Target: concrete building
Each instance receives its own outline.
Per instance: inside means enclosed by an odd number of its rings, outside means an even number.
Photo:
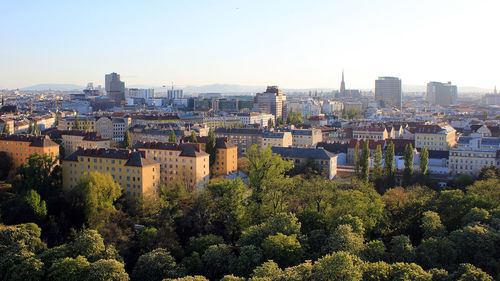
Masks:
[[[257,112],[272,114],[277,118],[281,117],[285,120],[287,116],[287,106],[286,97],[278,86],[268,86],[265,92],[261,93],[257,93],[254,99],[254,111],[259,111]]]
[[[448,125],[440,126],[435,124],[433,125],[418,125],[415,130],[415,147],[418,148],[425,147],[429,150],[449,150],[457,144],[456,137],[456,130],[452,127]]]
[[[323,139],[322,131],[318,129],[293,129],[292,131],[291,129],[293,143],[291,144],[295,147],[312,147],[316,146],[317,143],[322,141]]]
[[[458,96],[457,91],[457,86],[451,84],[451,82],[446,83],[436,82],[429,82],[427,85],[427,101],[432,104],[435,104],[444,106],[453,105],[457,104],[457,100]]]
[[[470,136],[464,137],[460,137],[457,144],[457,147],[450,150],[449,159],[449,172],[453,175],[464,173],[477,176],[483,167],[493,165],[500,168],[500,138],[496,137],[483,137],[478,134],[473,134]]]
[[[51,140],[48,136],[39,136],[20,134],[0,134],[0,151],[6,152],[13,162],[13,168],[15,169],[26,163],[29,156],[35,153],[42,155],[45,154],[50,155],[54,159],[59,156],[59,145]]]
[[[379,103],[381,107],[394,107],[398,109],[402,109],[402,83],[400,79],[395,77],[379,77],[375,82],[375,100]]]
[[[160,185],[160,163],[147,158],[143,152],[129,150],[107,149],[80,149],[65,158],[62,165],[63,169],[63,189],[70,190],[74,188],[81,176],[91,172],[99,172],[105,174],[110,174],[115,182],[121,186],[126,197],[130,199],[136,199],[145,196],[157,196]]]
[[[183,90],[181,89],[171,89],[167,90],[167,98],[170,99],[182,99],[183,97]]]
[[[292,133],[290,132],[277,132],[265,131],[264,133],[263,131],[262,142],[262,147],[260,148],[275,147],[289,147],[293,145],[293,140]]]
[[[240,120],[243,126],[251,125],[256,124],[262,127],[267,127],[270,119],[274,122],[272,123],[275,124],[275,119],[274,115],[265,113],[251,112],[247,112],[249,113],[238,113],[237,116]]]
[[[71,130],[69,131],[60,131],[61,138],[65,156],[66,155],[69,155],[77,151],[79,147],[86,149],[110,148],[110,139],[105,138],[95,132],[87,132],[80,130]]]
[[[331,153],[324,149],[320,148],[307,148],[285,147],[272,147],[271,149],[273,153],[279,154],[285,161],[292,161],[295,167],[306,165],[312,161],[318,169],[320,171],[326,172],[327,178],[332,179],[336,176],[337,172],[337,156]]]
[[[120,75],[114,72],[113,73],[107,74],[105,76],[105,89],[108,99],[112,100],[117,105],[123,105],[123,104],[125,100],[125,83],[120,80]]]
[[[200,144],[183,144],[163,142],[138,142],[134,148],[144,152],[147,158],[157,161],[161,163],[161,184],[167,186],[172,182],[179,181],[189,188],[193,190],[204,188],[209,183],[209,154],[203,151]]]
[[[264,131],[260,129],[246,128],[219,128],[214,130],[215,136],[218,137],[224,137],[228,139],[228,141],[237,146],[239,156],[245,156],[248,149],[253,145],[257,145],[258,148],[262,148],[263,134]]]
[[[353,129],[353,138],[359,140],[385,140],[389,138],[390,137],[389,133],[385,127],[358,127]]]

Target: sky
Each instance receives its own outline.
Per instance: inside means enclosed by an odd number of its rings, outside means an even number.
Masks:
[[[451,81],[459,86],[472,86],[490,88],[500,84],[500,23],[498,19],[500,4],[498,0],[244,0],[226,1],[222,0],[98,1],[50,1],[1,0],[0,12],[0,88],[19,88],[42,83],[61,83],[83,85],[91,81],[103,85],[105,73],[118,72],[127,85],[202,85],[218,83],[249,85],[278,85],[284,88],[338,88],[344,69],[347,88],[373,88],[377,76],[398,76],[407,85],[424,85],[430,81]]]

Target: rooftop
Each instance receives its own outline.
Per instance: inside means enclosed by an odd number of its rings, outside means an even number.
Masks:
[[[324,149],[320,148],[306,148],[286,147],[271,147],[272,152],[281,155],[282,157],[301,158],[324,159],[328,160],[336,156],[336,155]]]

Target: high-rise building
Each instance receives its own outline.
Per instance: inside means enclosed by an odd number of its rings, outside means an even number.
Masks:
[[[402,83],[400,78],[394,77],[379,77],[375,82],[375,98],[378,103],[383,107],[395,107],[401,110],[402,104]]]
[[[427,85],[427,101],[432,104],[443,105],[452,105],[457,103],[457,86],[451,84],[451,82],[446,83],[436,82],[429,82]]]
[[[344,95],[345,93],[345,86],[344,75],[344,71],[342,71],[342,79],[339,92],[340,92],[341,95]]]
[[[183,90],[181,89],[172,89],[167,91],[167,95],[168,99],[179,99],[183,98]]]
[[[107,95],[110,100],[114,101],[116,105],[121,105],[124,103],[125,99],[125,83],[120,80],[120,75],[114,72],[113,73],[107,74],[105,76],[105,90]]]
[[[286,99],[286,95],[283,94],[282,90],[277,87],[279,86],[268,86],[265,93],[257,93],[254,99],[254,110],[262,113],[266,113],[274,115],[277,118],[281,117],[286,120],[287,114]]]

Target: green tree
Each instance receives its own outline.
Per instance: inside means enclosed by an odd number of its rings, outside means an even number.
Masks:
[[[422,222],[420,226],[422,230],[424,239],[425,238],[436,237],[441,237],[445,235],[446,234],[446,230],[444,226],[442,225],[441,220],[438,213],[431,211],[426,211],[425,213],[424,211],[422,218]]]
[[[417,247],[416,252],[417,263],[425,269],[429,269],[434,267],[441,268],[446,268],[451,265],[455,263],[456,257],[456,245],[447,238],[440,237],[436,238],[432,237],[422,241],[422,243]]]
[[[35,190],[31,189],[24,195],[24,201],[27,207],[27,212],[21,215],[27,217],[27,221],[31,221],[40,222],[47,216],[47,210],[46,203]]]
[[[61,170],[57,168],[57,159],[54,158],[47,154],[32,153],[28,158],[26,163],[17,169],[16,175],[12,183],[15,192],[19,194],[23,194],[32,189],[36,191],[41,195],[42,199],[46,199],[51,196],[59,196],[61,181],[60,175],[56,173]]]
[[[272,260],[276,262],[282,267],[287,267],[292,266],[297,264],[301,261],[304,251],[299,242],[296,234],[290,235],[285,235],[281,233],[277,233],[279,234],[269,236],[262,242],[262,246],[264,258],[268,260]]]
[[[466,281],[493,281],[494,279],[480,268],[476,267],[472,264],[464,263],[465,264],[461,264],[456,272],[452,274],[452,276],[451,280]]]
[[[253,145],[247,152],[248,163],[249,167],[249,183],[252,190],[251,200],[260,204],[264,195],[265,183],[273,179],[277,179],[282,178],[284,173],[293,167],[293,163],[284,160],[277,154],[273,153],[269,147],[264,149],[257,149],[257,145]]]
[[[202,257],[205,267],[207,277],[212,280],[219,279],[228,273],[229,265],[234,257],[234,256],[229,245],[223,244],[210,246],[205,252]]]
[[[86,131],[90,131],[90,124],[88,116],[86,116],[84,123],[84,128],[82,128]]]
[[[270,128],[274,127],[274,123],[271,117],[268,121],[268,124],[267,124],[269,128]]]
[[[384,167],[385,177],[388,187],[392,187],[395,185],[395,181],[394,177],[395,169],[394,156],[395,158],[394,143],[390,142],[386,148],[386,150],[384,160]]]
[[[392,276],[391,280],[396,281],[404,281],[408,280],[417,281],[432,281],[432,275],[424,270],[418,265],[414,263],[395,263],[391,265],[391,276]]]
[[[9,124],[5,123],[4,128],[3,126],[3,131],[1,131],[5,134],[10,134],[10,131]]]
[[[126,130],[124,134],[123,141],[121,143],[121,148],[128,149],[132,146],[130,132],[129,130]]]
[[[385,245],[382,241],[376,240],[372,240],[365,244],[360,254],[361,257],[365,260],[371,262],[386,261],[388,257],[387,252],[386,246]]]
[[[370,170],[369,163],[370,153],[369,146],[369,142],[368,140],[364,142],[361,154],[360,162],[360,166],[361,170],[360,179],[365,183],[369,181]]]
[[[81,126],[80,128],[79,116],[78,118],[78,113],[76,113],[75,116],[73,123],[72,129],[75,130],[80,130]]]
[[[30,257],[15,265],[11,267],[8,273],[8,277],[4,280],[27,281],[37,281],[42,279],[45,273],[44,265],[38,258]]]
[[[140,256],[137,262],[134,267],[131,277],[132,280],[145,280],[160,281],[166,278],[174,278],[179,277],[181,273],[174,259],[167,250],[160,248]]]
[[[353,231],[352,226],[348,224],[342,224],[337,227],[332,234],[328,240],[328,245],[331,251],[341,251],[348,252],[352,254],[357,255],[363,248],[364,239],[362,235]]]
[[[175,133],[173,129],[171,129],[170,134],[168,141],[173,143],[176,142],[177,142],[177,138]]]
[[[348,253],[344,252],[335,252],[325,256],[314,263],[312,273],[312,280],[321,281],[357,281],[361,280],[362,274],[361,267],[362,263],[359,258]]]
[[[360,160],[360,145],[358,141],[357,141],[354,149],[353,154],[354,170],[356,177],[359,177],[361,165]]]
[[[60,281],[85,280],[90,264],[85,257],[81,256],[77,256],[76,258],[67,257],[59,260],[52,264],[48,271],[48,276],[49,280]]]
[[[215,135],[213,130],[210,128],[209,130],[205,149],[206,151],[209,155],[209,162],[211,168],[214,164],[216,159],[216,152],[217,152]]]
[[[197,143],[198,142],[197,139],[196,132],[194,131],[192,131],[190,137],[189,142],[193,143]]]
[[[382,158],[382,150],[380,145],[377,145],[374,155],[374,163],[373,176],[373,180],[375,181],[382,178],[383,177]]]
[[[413,262],[415,259],[415,250],[408,236],[402,235],[398,235],[400,236],[393,236],[392,240],[391,241],[391,248],[392,260],[395,262]]]
[[[249,280],[256,280],[254,281],[261,280],[281,280],[281,277],[282,279],[284,273],[282,269],[280,268],[278,264],[273,261],[267,261],[253,270],[252,277],[254,277]]]
[[[121,187],[113,179],[110,174],[102,174],[95,171],[84,175],[79,179],[74,189],[75,195],[75,204],[83,209],[85,217],[85,220],[90,227],[95,227],[103,223],[101,220],[100,214],[110,210],[115,210],[113,203],[121,196],[122,192]]]
[[[86,280],[91,281],[100,281],[104,280],[113,281],[128,281],[129,277],[124,268],[123,264],[115,260],[111,259],[102,259],[91,264],[90,264],[87,276],[86,275]]]
[[[422,147],[419,159],[420,159],[420,173],[425,176],[426,175],[428,174],[428,169],[429,155],[428,151],[426,147]]]
[[[403,186],[407,186],[411,184],[413,172],[413,160],[414,162],[413,149],[411,143],[410,143],[406,145],[404,153],[404,164],[405,166],[403,176]]]
[[[5,152],[4,151],[0,151],[0,159],[2,159],[2,161],[0,161],[0,180],[6,180],[13,166],[13,162],[11,157]]]
[[[28,128],[27,133],[30,134],[34,133],[34,129],[33,126],[32,121],[29,121],[29,125]]]
[[[238,259],[234,259],[231,265],[231,271],[240,276],[248,277],[252,270],[261,263],[262,257],[262,251],[259,247],[252,245],[248,245],[240,248]]]

